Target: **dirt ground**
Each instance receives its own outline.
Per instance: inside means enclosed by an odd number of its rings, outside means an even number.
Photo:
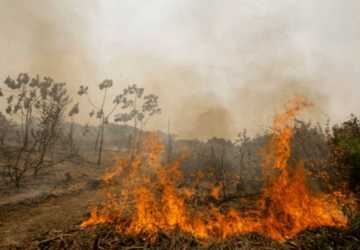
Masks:
[[[29,177],[20,190],[16,190],[11,187],[6,187],[2,186],[0,190],[0,249],[7,249],[21,245],[28,240],[50,231],[62,230],[66,231],[71,228],[79,225],[87,217],[92,206],[101,201],[102,197],[101,186],[101,177],[106,169],[114,164],[110,155],[104,167],[98,167],[90,162],[81,160],[73,162],[67,162],[46,171],[42,175],[35,179]]]

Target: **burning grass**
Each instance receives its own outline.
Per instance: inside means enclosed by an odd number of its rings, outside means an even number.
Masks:
[[[226,241],[231,242],[236,237],[245,238],[254,235],[263,239],[268,238],[276,241],[258,240],[263,243],[269,242],[270,246],[289,240],[305,230],[323,227],[332,227],[344,229],[348,226],[349,220],[346,211],[351,211],[355,205],[348,195],[339,192],[329,193],[314,193],[306,184],[306,172],[301,161],[295,167],[287,165],[291,154],[290,144],[293,134],[293,120],[302,110],[311,106],[305,99],[298,97],[287,105],[286,111],[275,116],[273,124],[273,134],[267,146],[263,151],[263,173],[267,180],[262,192],[256,202],[256,207],[250,210],[240,210],[230,206],[226,208],[219,207],[214,203],[210,202],[194,205],[194,200],[197,195],[197,189],[191,186],[183,187],[178,187],[184,178],[180,168],[181,159],[168,164],[163,164],[161,157],[163,150],[163,146],[155,137],[151,136],[146,139],[144,150],[130,160],[120,159],[114,169],[104,176],[104,181],[110,185],[106,190],[107,199],[105,203],[92,210],[90,218],[81,224],[81,228],[97,225],[101,227],[112,226],[111,234],[116,230],[118,239],[140,239],[142,245],[148,244],[157,246],[163,240],[169,243],[164,244],[172,249],[181,248],[191,248],[193,244]],[[214,186],[210,194],[215,198],[219,192],[218,187]],[[230,246],[226,249],[238,249],[237,242],[234,246]]]
[[[220,249],[273,250],[318,249],[337,249],[358,250],[360,243],[360,232],[359,215],[354,218],[348,228],[344,230],[332,227],[326,227],[311,229],[302,232],[290,240],[282,242],[275,241],[255,233],[252,233],[231,237],[225,240],[211,240],[204,242],[200,242],[191,235],[185,234],[178,230],[170,232],[159,231],[153,241],[148,241],[146,235],[140,234],[135,236],[125,235],[121,235],[116,232],[115,225],[107,224],[81,230],[76,229],[66,232],[53,231],[40,236],[27,244],[25,248],[14,247],[14,249],[24,249],[28,250],[37,249],[57,250],[64,249],[74,250],[91,249],[97,250],[100,249],[167,249],[196,249],[203,250],[207,249],[216,250]]]

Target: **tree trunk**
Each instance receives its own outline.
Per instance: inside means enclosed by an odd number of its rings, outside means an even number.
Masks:
[[[104,135],[104,128],[105,122],[104,117],[103,119],[100,132],[100,140],[99,145],[98,156],[97,165],[100,166],[102,161],[102,153],[103,149]]]

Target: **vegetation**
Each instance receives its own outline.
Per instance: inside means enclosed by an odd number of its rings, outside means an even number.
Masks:
[[[85,97],[92,109],[88,116],[96,118],[97,126],[76,124],[74,117],[80,113],[80,103],[74,102],[65,83],[56,82],[50,77],[32,77],[22,72],[16,79],[8,77],[0,91],[0,101],[6,105],[0,114],[0,174],[8,188],[23,186],[26,178],[37,178],[46,169],[51,171],[52,167],[83,153],[83,158],[95,149],[89,146],[95,145],[96,159],[92,161],[98,166],[103,165],[104,153],[108,151],[125,152],[129,166],[136,165],[137,155],[147,146],[143,139],[149,133],[145,130],[148,123],[154,116],[161,113],[158,96],[145,93],[145,89],[135,85],[129,85],[110,98],[110,91],[114,88],[112,80],[105,80],[97,86],[101,96],[100,103],[95,103],[90,97],[87,86],[81,86],[77,94]],[[270,130],[251,138],[244,129],[234,140],[214,137],[206,141],[194,140],[175,140],[173,135],[160,132],[156,134],[166,146],[166,155],[162,155],[161,161],[171,166],[175,159],[185,158],[179,165],[185,177],[172,187],[180,190],[193,184],[196,195],[184,201],[194,204],[195,210],[200,203],[210,209],[218,206],[220,211],[225,211],[237,201],[237,209],[254,206],[254,201],[261,193],[268,180],[262,169],[264,164],[263,155],[267,142],[274,137],[274,131]],[[289,175],[295,175],[298,161],[303,164],[306,174],[306,181],[312,192],[329,194],[339,190],[349,190],[359,198],[360,188],[360,119],[353,115],[346,121],[325,129],[318,124],[296,120],[290,142]],[[119,236],[115,234],[111,224],[92,231],[80,232],[76,231],[68,237],[74,241],[81,239],[80,245],[96,249],[110,247],[130,247],[136,245],[153,248],[170,248],[183,246],[201,249],[209,248],[240,249],[298,249],[333,249],[340,248],[355,249],[360,240],[359,232],[360,218],[359,213],[346,211],[351,217],[351,223],[346,230],[325,227],[306,230],[290,240],[280,243],[252,234],[232,238],[225,241],[213,242],[206,246],[191,236],[176,232],[170,235],[166,232],[162,233],[149,244],[140,237]],[[42,243],[47,248],[73,244],[67,239],[56,237]],[[149,174],[149,185],[157,179]],[[104,180],[96,180],[97,186],[104,185]],[[81,130],[86,130],[89,136],[80,135]],[[153,160],[146,154],[141,160]],[[276,176],[280,173],[275,170],[270,174]],[[157,187],[156,192],[161,192],[163,188]],[[66,173],[66,177],[70,180],[71,176]],[[143,168],[149,167],[147,161]],[[264,198],[265,207],[268,200]],[[109,229],[111,233],[103,233]],[[81,153],[81,147],[86,148]]]
[[[103,92],[100,105],[96,105],[91,99],[88,94],[88,87],[84,86],[80,86],[78,93],[81,96],[86,95],[89,103],[93,109],[89,114],[90,117],[95,116],[99,121],[95,144],[95,150],[98,155],[97,165],[101,165],[104,141],[104,134],[105,128],[109,123],[111,116],[115,115],[114,122],[125,123],[133,121],[133,134],[131,138],[129,138],[129,148],[133,150],[139,143],[141,133],[138,133],[138,127],[142,131],[151,117],[156,114],[160,113],[161,110],[158,103],[158,97],[152,94],[148,95],[144,95],[144,89],[139,87],[136,85],[131,85],[124,89],[121,94],[117,95],[113,98],[112,107],[106,111],[105,107],[109,89],[113,87],[113,80],[105,80],[98,85],[99,90]],[[121,112],[117,112],[120,107]]]
[[[13,121],[17,123],[14,127],[16,135],[15,144],[11,147],[3,147],[4,155],[6,155],[4,165],[2,168],[3,173],[18,189],[21,182],[29,170],[33,170],[33,175],[37,176],[39,172],[42,168],[50,166],[55,163],[46,160],[47,154],[51,151],[62,135],[62,127],[66,114],[65,113],[72,101],[67,91],[65,83],[59,83],[48,77],[41,79],[38,76],[31,79],[28,74],[20,73],[16,80],[9,77],[3,82],[7,88],[7,92],[3,94],[3,98],[6,98],[6,115]],[[9,126],[4,126],[7,131]]]
[[[340,179],[345,179],[349,185],[349,188],[354,192],[358,193],[360,186],[360,121],[358,117],[351,115],[350,119],[346,121],[341,124],[337,125],[332,128],[332,134],[329,141],[334,162]]]
[[[0,144],[1,146],[5,146],[5,142],[11,130],[12,124],[2,112],[0,112]]]

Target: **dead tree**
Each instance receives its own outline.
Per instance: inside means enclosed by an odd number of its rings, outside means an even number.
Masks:
[[[239,133],[235,143],[238,147],[239,166],[239,173],[241,176],[241,172],[243,168],[244,170],[246,163],[246,157],[249,153],[247,147],[247,146],[250,141],[250,139],[247,135],[247,131],[246,129]]]
[[[228,162],[226,157],[227,153],[228,150],[234,146],[231,142],[221,138],[216,138],[216,137],[209,140],[208,143],[210,146],[210,155],[211,163],[209,164],[213,164],[213,167],[215,171],[215,176],[217,180],[216,180],[221,188],[222,195],[222,199],[226,199],[228,195],[228,185],[229,185],[227,173],[229,169]]]

